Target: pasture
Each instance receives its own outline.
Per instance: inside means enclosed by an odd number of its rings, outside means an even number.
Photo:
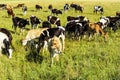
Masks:
[[[27,51],[24,46],[21,45],[21,40],[25,38],[25,34],[26,35],[28,30],[31,29],[31,25],[26,26],[27,30],[23,30],[25,31],[23,33],[19,33],[19,29],[17,29],[18,34],[14,34],[14,31],[12,27],[12,22],[11,18],[13,17],[8,17],[6,10],[0,10],[0,27],[1,27],[5,28],[11,31],[13,37],[13,41],[12,42],[15,49],[13,53],[12,58],[10,59],[5,55],[0,56],[0,80],[120,80],[120,29],[119,29],[115,32],[114,32],[110,30],[108,33],[108,40],[106,43],[103,38],[103,37],[99,36],[89,41],[88,42],[88,38],[83,39],[79,41],[66,38],[65,41],[65,49],[60,56],[60,61],[51,67],[48,65],[50,65],[50,61],[49,52],[47,51],[43,52],[45,53],[34,54],[28,49]],[[104,12],[103,16],[115,16],[116,11],[120,11],[120,1],[118,0],[66,0],[43,0],[45,1],[37,0],[0,0],[0,3],[5,3],[10,5],[13,7],[17,5],[19,3],[25,3],[25,4],[28,8],[26,15],[23,15],[22,10],[21,8],[15,9],[13,9],[14,13],[18,16],[24,18],[28,18],[31,16],[29,15],[34,15],[41,19],[42,21],[47,20],[47,16],[50,15],[50,11],[48,9],[48,4],[52,4],[54,8],[61,9],[63,9],[64,4],[66,3],[71,4],[71,3],[75,3],[79,4],[84,7],[83,13],[76,12],[72,9],[67,12],[63,12],[63,14],[57,16],[60,18],[62,27],[63,25],[64,27],[67,21],[66,17],[71,15],[72,16],[82,15],[88,17],[91,23],[92,22],[97,22],[99,19],[101,15],[99,13],[94,15],[93,10],[93,6],[95,5],[99,5],[103,6],[104,10]],[[44,8],[41,10],[36,12],[35,9],[35,4],[39,4]],[[41,24],[38,26],[41,27]]]

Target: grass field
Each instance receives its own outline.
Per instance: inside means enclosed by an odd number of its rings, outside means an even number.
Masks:
[[[60,55],[60,61],[51,67],[49,67],[50,62],[49,53],[48,51],[45,51],[45,53],[42,53],[43,58],[39,55],[36,57],[32,56],[36,54],[33,54],[29,52],[31,51],[26,51],[24,47],[21,44],[20,40],[24,38],[27,32],[25,29],[24,33],[19,35],[17,34],[12,33],[13,39],[13,46],[15,47],[15,51],[14,51],[11,59],[8,59],[6,55],[4,55],[0,56],[0,80],[120,80],[120,30],[117,30],[115,33],[111,31],[108,32],[109,37],[107,42],[104,42],[104,41],[103,37],[99,37],[99,36],[95,39],[93,39],[90,41],[86,38],[79,41],[66,38],[65,43],[65,48],[64,52]],[[36,15],[38,17],[43,20],[47,20],[47,16],[51,14],[50,13],[47,8],[49,4],[52,4],[55,8],[59,9],[63,9],[64,4],[67,3],[71,4],[73,2],[81,5],[85,8],[83,13],[79,13],[79,12],[75,13],[73,9],[67,12],[63,12],[63,14],[58,16],[60,18],[62,26],[65,26],[66,22],[66,17],[69,15],[73,16],[82,15],[88,17],[90,20],[90,22],[96,22],[99,20],[100,14],[93,14],[93,6],[96,5],[100,5],[104,7],[104,12],[105,10],[104,16],[115,16],[115,12],[120,10],[120,1],[118,0],[66,0],[43,0],[45,1],[39,0],[0,0],[0,3],[4,3],[9,4],[13,6],[15,6],[19,3],[26,3],[24,4],[28,6],[28,11],[26,16],[22,15],[22,13],[21,8],[17,9],[13,9],[16,15],[17,16],[25,18],[29,18],[31,14],[32,15]],[[0,27],[3,27],[13,32],[12,26],[12,22],[11,18],[9,18],[8,19],[6,10],[0,10]],[[39,4],[44,7],[43,8],[43,9],[37,12],[33,10],[35,10],[35,4]],[[25,26],[29,29],[31,28],[30,24],[29,26]],[[16,31],[19,32],[19,29]],[[41,26],[40,24],[39,27]]]

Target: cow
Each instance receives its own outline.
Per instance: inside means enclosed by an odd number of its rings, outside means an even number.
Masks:
[[[12,56],[13,48],[12,50],[13,46],[12,45],[12,36],[10,32],[6,29],[4,28],[0,28],[0,38],[1,36],[0,41],[0,56],[2,52],[6,52],[9,58],[13,57]],[[11,47],[10,49],[10,45],[12,47],[12,48]]]
[[[55,24],[57,26],[61,26],[60,19],[58,17],[54,16],[50,16],[52,15],[48,16],[47,15],[47,19],[51,24]]]
[[[37,17],[33,15],[32,16],[31,14],[30,19],[31,26],[34,30],[37,26],[38,29],[38,24],[42,23],[41,22],[41,20]]]
[[[116,13],[116,16],[120,17],[120,12],[118,10]]]
[[[42,28],[51,28],[51,23],[48,21],[43,21],[42,24]]]
[[[83,16],[79,16],[75,17],[71,16],[67,16],[67,21],[77,20],[82,21],[88,21],[89,23],[89,19],[87,17]]]
[[[102,6],[98,6],[96,4],[94,7],[94,11],[93,12],[97,14],[97,12],[101,12],[99,13],[102,14],[104,13],[104,10]]]
[[[33,29],[29,30],[25,38],[25,39],[22,40],[22,44],[24,47],[27,43],[27,42],[37,38],[39,38],[40,35],[43,31],[49,29],[47,28],[40,28],[36,29]]]
[[[64,11],[70,10],[69,9],[69,4],[65,4],[64,7]]]
[[[75,11],[81,11],[79,12],[83,13],[83,7],[77,4],[72,4],[74,3],[70,4],[70,7],[75,9]]]
[[[27,11],[27,6],[22,6],[22,10],[24,14],[25,16]]]
[[[72,37],[72,33],[74,33],[73,38],[75,39],[79,39],[81,37],[82,39],[82,35],[87,31],[88,31],[88,26],[89,26],[87,21],[83,21],[73,20],[68,22],[67,21],[65,28],[66,32],[68,33],[68,37]]]
[[[62,14],[62,11],[57,9],[53,9],[52,8],[51,13],[58,15],[58,14]]]
[[[41,7],[43,6],[41,6],[37,4],[35,5],[36,11],[37,11],[43,8]]]
[[[10,5],[6,5],[5,9],[7,10],[8,16],[9,18],[10,16],[14,17],[15,15],[11,6]]]
[[[98,21],[97,23],[89,23],[89,37],[91,33],[94,34],[98,34],[96,35],[101,34],[104,36],[105,41],[107,41],[108,34],[106,33],[108,32],[106,32],[101,28],[102,24],[101,25]]]
[[[62,52],[62,45],[60,39],[58,37],[54,36],[54,37],[48,40],[48,49],[50,53],[51,63],[52,66],[54,62],[54,57],[58,62],[59,60],[59,54],[63,53]]]
[[[51,3],[48,7],[49,10],[52,10],[53,8],[52,4]]]
[[[11,26],[14,28],[15,34],[16,32],[17,27],[21,28],[20,29],[20,32],[22,32],[22,30],[26,27],[24,26],[29,25],[29,21],[26,19],[15,16],[13,17],[12,18],[13,25]]]
[[[13,8],[19,8],[24,6],[26,4],[22,3],[20,4],[19,4],[15,7]]]
[[[61,39],[62,45],[62,50],[64,50],[65,46],[65,28],[64,28],[61,26],[60,26],[56,28],[48,28],[48,29],[43,31],[40,35],[38,43],[37,52],[39,53],[42,47],[47,45],[47,41],[55,36]]]
[[[116,16],[102,16],[101,18],[100,16],[100,21],[98,21],[102,23],[102,29],[109,27],[110,28],[115,32],[117,29],[117,21],[118,19],[119,21],[120,17]]]
[[[83,13],[83,7],[79,5],[78,4],[75,8],[75,11],[81,11],[79,12]]]
[[[7,4],[0,4],[0,9],[5,9],[6,5]]]

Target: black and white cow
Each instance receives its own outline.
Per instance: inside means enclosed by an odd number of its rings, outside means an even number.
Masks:
[[[0,4],[0,9],[5,9],[6,5],[7,4]]]
[[[80,36],[82,39],[82,35],[87,31],[88,31],[88,21],[83,21],[74,20],[67,22],[67,23],[65,27],[66,32],[68,33],[68,37],[72,37],[75,39],[79,39]],[[74,35],[72,36],[72,32]]]
[[[42,28],[51,28],[51,23],[48,21],[43,21],[42,24]]]
[[[53,38],[55,36],[61,39],[62,41],[62,50],[64,50],[65,41],[64,43],[65,39],[65,29],[61,26],[60,26],[56,28],[48,28],[48,29],[43,31],[40,35],[38,45],[37,51],[39,52],[41,48],[42,47],[46,45],[47,45],[47,41],[49,41],[49,39]]]
[[[65,4],[64,7],[64,11],[67,11],[69,8],[69,4]]]
[[[22,10],[24,14],[25,16],[27,11],[27,6],[22,6]]]
[[[2,52],[6,52],[9,58],[13,57],[12,56],[12,51],[13,53],[12,47],[13,49],[12,42],[12,36],[10,32],[6,29],[4,28],[0,28],[0,38],[1,36],[0,41],[0,56]],[[10,46],[11,46],[11,47],[10,48]]]
[[[113,28],[111,29],[115,32],[117,29],[117,22],[120,18],[120,17],[116,16],[103,16],[101,17],[99,22],[103,23],[102,24],[102,29],[107,28],[105,27]]]
[[[75,17],[71,16],[67,16],[67,21],[77,20],[82,21],[88,21],[89,23],[89,19],[87,17],[83,16],[79,16]]]
[[[104,13],[104,10],[102,6],[94,6],[94,11],[93,12],[97,14],[97,12],[101,12],[99,13],[102,14]]]
[[[42,6],[41,6],[37,4],[35,5],[36,11],[42,9]]]
[[[72,4],[74,3],[70,4],[70,7],[75,9],[75,11],[81,11],[79,12],[83,13],[83,7],[77,4]]]
[[[57,26],[61,26],[60,19],[58,17],[54,16],[50,16],[52,15],[48,16],[47,15],[47,19],[51,24],[55,24]]]
[[[13,23],[12,28],[13,26],[15,33],[18,26],[19,27],[22,33],[22,30],[26,27],[24,26],[29,25],[29,21],[26,19],[25,19],[18,17],[12,17],[12,21]]]
[[[41,20],[36,17],[37,16],[31,15],[30,18],[31,26],[33,29],[39,26],[37,25],[41,23]]]
[[[59,15],[57,14],[62,14],[62,11],[57,9],[51,9],[51,13],[54,14]]]

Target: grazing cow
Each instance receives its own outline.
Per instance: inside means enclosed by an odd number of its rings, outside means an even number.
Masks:
[[[64,11],[67,11],[69,8],[69,4],[65,4],[64,7]]]
[[[42,28],[51,28],[51,23],[48,21],[43,21],[42,24]]]
[[[39,28],[37,29],[33,29],[29,31],[28,32],[25,39],[23,40],[22,41],[22,45],[24,45],[24,47],[27,43],[29,41],[39,37],[40,35],[43,31],[49,29],[47,28]]]
[[[62,11],[57,9],[53,9],[52,8],[51,13],[58,15],[58,14],[62,14]]]
[[[0,56],[2,52],[6,52],[9,58],[13,57],[12,56],[12,52],[13,50],[9,47],[13,44],[11,43],[12,41],[12,37],[9,31],[3,28],[0,28],[0,38],[1,36],[0,41]]]
[[[0,32],[1,32],[7,35],[9,39],[10,43],[11,45],[12,43],[12,36],[10,32],[6,29],[4,28],[0,28]]]
[[[0,4],[0,9],[5,9],[6,5],[7,4]]]
[[[10,16],[14,17],[15,14],[14,13],[11,6],[10,5],[6,5],[6,7],[5,7],[7,11],[9,18]]]
[[[74,3],[70,4],[70,7],[75,9],[75,11],[80,11],[82,14],[83,10],[83,7],[77,4],[72,4]]]
[[[65,29],[61,26],[60,26],[56,28],[48,28],[48,29],[43,31],[40,35],[37,49],[38,53],[39,53],[39,52],[41,48],[41,47],[46,46],[47,42],[49,39],[54,37],[55,36],[59,37],[62,41],[62,50],[64,50],[65,41],[64,43],[65,39]]]
[[[51,3],[48,7],[49,10],[52,10],[53,8],[52,4]]]
[[[22,10],[24,14],[25,16],[27,11],[27,6],[22,6]]]
[[[97,23],[89,23],[89,34],[92,32],[92,34],[96,33],[97,34],[102,34],[104,37],[106,42],[107,40],[107,32],[106,32],[100,27],[102,26],[99,22]],[[90,36],[91,35],[89,35],[89,36]]]
[[[13,8],[19,8],[24,6],[26,4],[22,3],[20,4],[19,4],[15,7]]]
[[[59,60],[59,54],[63,53],[62,52],[62,45],[60,39],[58,37],[54,36],[54,37],[48,40],[48,49],[50,53],[51,62],[51,66],[54,62],[54,59],[55,57],[58,62]]]
[[[42,9],[42,6],[41,6],[37,4],[35,5],[36,11]]]
[[[100,17],[100,18],[99,22],[103,24],[102,25],[101,28],[104,29],[108,26],[109,22],[110,24],[109,18],[105,17]]]
[[[102,27],[103,29],[107,27],[112,28],[113,31],[115,32],[117,29],[117,25],[116,21],[120,19],[120,17],[116,16],[104,16],[100,18],[100,22],[102,23]]]
[[[94,11],[93,12],[97,14],[97,12],[100,12],[101,15],[102,13],[103,15],[104,11],[102,6],[94,6]]]
[[[88,21],[89,23],[89,19],[87,17],[83,16],[79,16],[75,17],[71,16],[67,16],[67,21],[77,20],[82,21]]]
[[[60,19],[58,17],[52,16],[51,15],[47,17],[48,21],[52,24],[55,24],[57,26],[61,26]]]
[[[73,37],[74,36],[73,38],[78,39],[79,39],[80,36],[82,39],[82,35],[88,30],[88,26],[89,26],[87,21],[83,21],[73,20],[68,22],[67,23],[65,27],[66,32],[68,32],[69,37],[72,37],[72,33],[74,33]]]
[[[116,14],[116,16],[120,17],[120,12],[117,11]]]
[[[79,5],[78,4],[75,8],[75,11],[81,11],[79,12],[83,13],[83,7]]]
[[[22,32],[22,30],[26,27],[24,26],[29,25],[29,21],[26,19],[25,19],[18,17],[13,17],[12,20],[13,24],[12,27],[13,27],[15,32],[16,32],[16,28],[19,27],[21,31],[20,32]]]
[[[34,29],[37,27],[38,29],[38,24],[42,23],[40,22],[42,21],[35,16],[33,15],[30,16],[31,27]]]

